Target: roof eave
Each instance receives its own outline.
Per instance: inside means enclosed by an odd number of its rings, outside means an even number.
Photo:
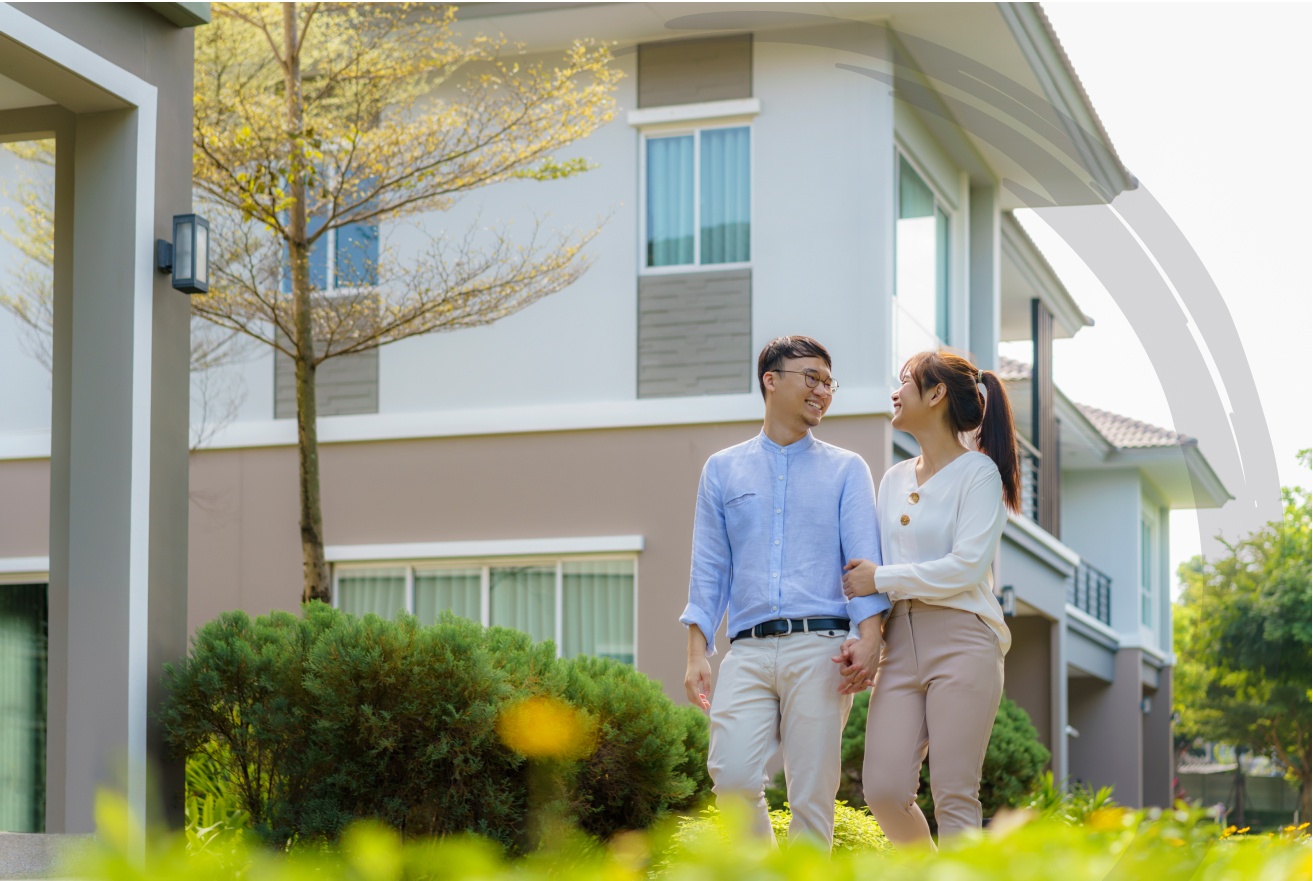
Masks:
[[[1101,190],[1108,202],[1121,192],[1137,188],[1138,182],[1122,162],[1080,82],[1047,17],[1038,3],[998,3],[997,7],[1044,91],[1046,98],[1060,114],[1063,126],[1080,155],[1082,164],[1092,177],[1092,183]]]

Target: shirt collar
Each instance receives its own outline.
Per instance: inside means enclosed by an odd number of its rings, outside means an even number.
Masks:
[[[804,437],[786,446],[782,446],[776,443],[767,436],[763,429],[757,436],[762,447],[771,452],[781,452],[787,455],[793,455],[809,449],[816,441],[809,429]]]

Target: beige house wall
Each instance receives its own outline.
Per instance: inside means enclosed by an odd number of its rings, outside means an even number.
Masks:
[[[322,489],[326,545],[340,545],[642,534],[646,545],[638,558],[637,667],[660,681],[670,697],[682,700],[685,638],[677,619],[686,604],[694,502],[701,469],[710,454],[756,435],[759,423],[734,423],[323,445],[321,449]],[[301,593],[301,560],[298,528],[296,451],[293,447],[199,452],[192,455],[188,626],[192,630],[225,610],[240,608],[252,613],[297,609]],[[817,438],[858,452],[868,461],[876,481],[891,464],[891,430],[886,416],[829,417],[815,433]],[[722,652],[727,644],[722,632],[718,639]]]

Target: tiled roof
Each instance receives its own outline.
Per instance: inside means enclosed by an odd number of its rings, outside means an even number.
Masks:
[[[1108,441],[1119,448],[1146,448],[1191,445],[1198,443],[1194,438],[1130,418],[1086,405],[1077,403],[1077,407],[1099,430]]]
[[[1170,447],[1197,444],[1194,438],[1124,416],[1083,404],[1075,403],[1080,412],[1092,423],[1109,443],[1121,449]],[[1009,358],[1000,356],[997,374],[1005,381],[1025,381],[1030,379],[1031,369],[1029,364]]]
[[[996,372],[1003,381],[1023,381],[1030,378],[1030,365],[1001,355]]]

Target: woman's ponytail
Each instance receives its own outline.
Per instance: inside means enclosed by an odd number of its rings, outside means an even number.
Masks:
[[[1001,381],[993,371],[985,370],[980,372],[981,381],[985,389],[985,404],[977,442],[979,450],[993,460],[998,468],[1002,479],[1004,501],[1007,508],[1015,514],[1021,511],[1021,482],[1020,467],[1013,415],[1008,395]]]

